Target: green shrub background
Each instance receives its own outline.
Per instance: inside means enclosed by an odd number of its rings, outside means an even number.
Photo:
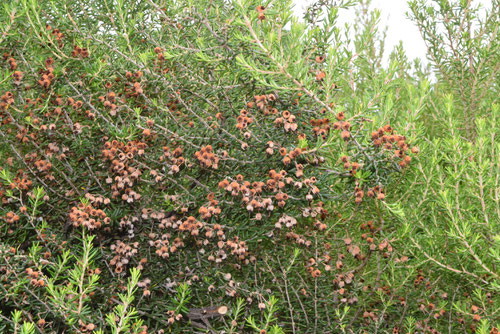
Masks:
[[[0,332],[11,333],[498,333],[499,319],[500,202],[499,1],[493,0],[491,10],[481,10],[474,1],[410,1],[410,17],[419,28],[427,46],[428,67],[408,60],[401,45],[384,62],[384,31],[378,26],[380,12],[369,9],[370,1],[318,1],[309,7],[302,21],[293,16],[291,1],[88,0],[13,0],[2,3],[0,46]],[[337,24],[342,9],[357,10],[357,19],[350,27]]]

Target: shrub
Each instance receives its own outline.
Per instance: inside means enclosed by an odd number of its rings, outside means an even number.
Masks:
[[[355,53],[349,49],[336,22],[340,10],[354,4],[351,0],[333,4],[321,1],[311,7],[303,24],[293,17],[289,1],[260,2],[254,1],[74,1],[39,2],[25,0],[6,4],[0,16],[8,30],[1,40],[5,78],[1,83],[0,126],[2,164],[0,173],[2,280],[0,285],[1,317],[4,330],[31,332],[135,333],[160,332],[248,332],[273,333],[429,330],[431,316],[437,328],[452,326],[444,318],[445,306],[431,302],[439,290],[418,259],[419,233],[409,236],[406,216],[397,205],[405,200],[397,186],[418,172],[410,166],[419,158],[417,140],[423,140],[418,118],[429,93],[429,83],[413,78],[401,50],[393,54],[390,67],[384,70],[372,49],[378,45],[377,12],[370,13],[356,25]],[[482,264],[494,271],[494,256]],[[493,320],[493,306],[485,314]]]

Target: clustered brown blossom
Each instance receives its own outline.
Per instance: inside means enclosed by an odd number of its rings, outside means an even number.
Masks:
[[[41,278],[42,274],[42,272],[33,270],[33,269],[28,267],[26,270],[26,274],[30,277],[30,284],[36,287],[42,287],[45,285],[45,281]]]
[[[299,245],[303,245],[307,247],[309,247],[312,245],[312,241],[307,239],[306,238],[305,236],[292,231],[285,233],[285,238],[291,240],[297,244]]]
[[[256,7],[256,9],[258,13],[258,18],[261,22],[262,21],[265,19],[265,13],[264,13],[266,8],[264,6],[260,5]]]
[[[207,220],[213,217],[216,217],[220,215],[222,210],[221,209],[218,205],[219,205],[219,201],[215,199],[214,200],[214,195],[215,194],[211,193],[207,196],[207,200],[209,200],[209,205],[207,206],[200,206],[198,212],[200,215],[202,219]]]
[[[149,297],[151,293],[151,292],[149,289],[150,283],[151,285],[151,280],[148,278],[145,279],[140,281],[137,284],[138,287],[144,289],[143,292],[143,296],[145,297]]]
[[[22,80],[24,76],[24,73],[21,71],[14,71],[12,75],[14,82],[15,85],[20,85]]]
[[[52,66],[54,62],[53,58],[50,57],[46,59],[45,64],[46,69],[44,70],[40,70],[39,72],[41,75],[41,77],[37,82],[40,86],[46,89],[48,89],[55,77],[54,72],[54,67],[52,67]]]
[[[20,216],[11,211],[8,211],[3,218],[8,224],[12,224],[18,222],[20,220]]]
[[[409,146],[406,142],[406,137],[401,135],[396,134],[391,126],[387,124],[383,127],[379,128],[377,131],[373,131],[371,134],[372,141],[374,146],[378,147],[382,147],[387,150],[394,150],[394,157],[400,158],[399,166],[403,168],[409,165],[412,159],[411,155],[408,155],[408,151],[410,151],[414,154],[418,154],[419,150],[418,147],[412,147],[411,151]]]
[[[330,132],[330,120],[327,118],[323,118],[321,119],[311,119],[310,123],[313,127],[313,134],[316,136],[321,136],[325,140],[328,136]]]
[[[311,203],[311,205],[302,209],[302,216],[305,217],[310,217],[315,218],[319,216],[319,218],[324,219],[328,215],[328,211],[324,208],[324,203],[321,201],[319,201],[315,203]],[[315,183],[314,179],[310,181]]]
[[[76,45],[74,45],[73,50],[71,54],[72,57],[77,58],[77,57],[86,58],[89,56],[88,49],[86,48],[82,48]]]
[[[170,169],[169,174],[175,174],[179,172],[180,171],[180,167],[186,162],[186,160],[183,156],[183,151],[182,147],[176,147],[172,152],[169,146],[164,146],[163,149],[163,154],[159,159],[160,163],[162,161],[167,161],[170,165]]]
[[[317,81],[323,81],[326,77],[326,73],[323,71],[319,71],[317,72],[315,77]]]
[[[185,238],[189,236],[194,239],[201,255],[207,254],[207,260],[219,263],[227,259],[228,255],[227,251],[232,255],[245,264],[249,263],[253,258],[248,258],[249,252],[245,242],[240,240],[236,237],[226,241],[226,235],[221,224],[208,225],[207,223],[198,220],[193,216],[189,216],[184,219],[178,219],[176,215],[168,215],[164,212],[160,211],[143,210],[142,219],[152,219],[159,222],[158,227],[162,230],[169,230],[169,232],[156,233],[152,232],[148,234],[149,240],[149,245],[156,248],[155,254],[163,258],[168,258],[185,246]],[[214,248],[214,252],[210,251],[210,248]]]
[[[157,46],[153,50],[157,55],[157,59],[155,60],[156,66],[157,71],[158,71],[163,74],[168,73],[170,69],[165,65],[165,60],[166,60],[163,49],[162,48]]]
[[[25,191],[30,189],[33,183],[32,182],[29,178],[24,171],[20,170],[17,174],[12,183],[8,185],[10,189],[12,189],[25,190]]]
[[[102,222],[109,224],[110,222],[110,218],[106,216],[105,212],[102,210],[93,208],[91,204],[86,205],[82,203],[78,205],[71,208],[68,218],[74,227],[83,226],[90,230],[98,229],[102,227]]]
[[[1,100],[0,105],[0,109],[4,111],[6,111],[9,107],[11,105],[15,102],[13,93],[9,91],[8,91],[1,95],[0,100]],[[12,120],[7,121],[6,122],[6,117],[4,116],[3,124],[8,124],[9,121],[11,121]]]
[[[54,178],[53,176],[48,174],[52,167],[52,163],[50,162],[51,161],[39,159],[41,160],[36,160],[34,164],[38,172],[43,173],[48,175],[48,177],[46,178],[53,180]]]
[[[271,107],[270,103],[271,103],[277,100],[277,99],[276,95],[272,94],[267,94],[269,95],[262,94],[264,95],[258,95],[254,96],[254,101],[251,101],[247,103],[247,108],[252,108],[256,107],[262,112],[264,116],[274,115],[278,115],[278,110],[275,108]]]
[[[124,269],[126,269],[127,265],[132,257],[138,253],[139,242],[135,242],[130,244],[127,244],[119,239],[116,243],[110,246],[111,251],[115,252],[115,256],[110,260],[109,264],[115,267],[115,273],[122,273]]]
[[[240,115],[236,118],[237,122],[236,127],[238,130],[243,130],[247,128],[253,121],[253,119],[246,109],[242,109],[240,112]]]
[[[56,28],[54,30],[50,25],[46,25],[46,29],[47,31],[51,31],[50,35],[55,36],[56,40],[58,43],[58,47],[61,48],[63,47],[62,38],[63,40],[64,35],[60,30]]]
[[[3,58],[4,56],[4,60],[7,60],[7,64],[9,65],[9,69],[12,71],[16,70],[18,65],[17,64],[16,60],[13,58],[11,56],[10,58],[8,53],[4,53]]]
[[[200,150],[195,152],[195,157],[203,168],[207,168],[218,169],[218,165],[219,159],[213,151],[211,145],[207,145],[203,147]]]
[[[333,281],[334,285],[339,288],[338,289],[337,291],[340,296],[342,296],[341,302],[346,303],[352,304],[356,302],[357,298],[356,297],[350,298],[349,299],[345,297],[347,291],[346,287],[354,283],[354,280],[355,276],[353,272],[349,272],[345,274],[341,273],[336,275],[334,280]],[[339,257],[339,261],[343,259],[343,257]]]
[[[114,178],[108,177],[105,182],[111,185],[113,199],[120,197],[124,201],[131,203],[140,199],[141,195],[131,188],[140,179],[142,172],[140,169],[131,165],[136,157],[144,154],[147,144],[138,140],[130,141],[126,144],[114,140],[105,142],[102,152],[104,159],[111,161],[111,171],[116,175]]]
[[[5,125],[9,124],[13,121],[11,117],[8,112],[9,107],[13,104],[15,103],[15,101],[13,93],[9,91],[8,91],[1,95],[0,100],[0,118],[1,122],[0,124]],[[7,132],[10,133],[12,129],[8,129]]]
[[[286,133],[287,132],[292,131],[292,132],[297,130],[298,126],[296,117],[293,115],[287,110],[286,110],[282,112],[282,116],[278,117],[274,120],[274,124],[279,127],[279,126],[283,126],[283,127]]]
[[[144,87],[141,81],[140,81],[143,76],[143,71],[137,71],[133,73],[129,71],[125,72],[125,77],[128,81],[123,88],[123,94],[122,94],[124,98],[136,98],[144,94]],[[120,78],[116,78],[115,81],[120,82]]]
[[[343,111],[336,114],[337,121],[332,124],[331,128],[334,130],[339,130],[341,133],[341,137],[344,141],[348,141],[351,137],[350,128],[351,130],[351,123],[348,121],[344,121],[345,117],[345,112]]]
[[[289,152],[288,155],[285,156],[282,161],[286,165],[290,164],[292,160],[294,160],[301,155],[302,151],[302,149],[297,147]],[[287,153],[284,150],[283,154],[282,152],[279,153],[283,155]]]
[[[249,255],[249,253],[248,248],[245,241],[243,241],[239,240],[238,236],[235,236],[233,240],[227,240],[226,245],[229,249],[232,255],[233,255],[237,256],[238,260],[243,261],[247,264],[249,263],[249,260],[245,258]]]
[[[129,239],[133,238],[135,234],[134,233],[134,229],[135,225],[133,225],[139,221],[139,218],[135,216],[131,218],[127,217],[129,216],[125,216],[123,217],[122,217],[119,224],[120,226],[120,230],[126,230],[128,234]]]
[[[198,236],[201,228],[204,226],[204,223],[199,221],[194,217],[193,216],[189,216],[186,220],[182,221],[179,227],[179,231],[184,231],[188,232],[193,236]]]
[[[117,112],[116,97],[116,93],[112,91],[109,91],[106,95],[102,95],[98,97],[99,102],[103,103],[103,105],[105,108],[110,110],[110,115],[115,116]]]
[[[18,131],[16,135],[16,139],[23,143],[28,143],[30,140],[35,138],[36,136],[34,132],[30,133],[28,133],[29,131],[27,128],[23,127],[21,127]]]
[[[173,238],[173,241],[170,240],[172,236],[170,233],[164,233],[159,236],[155,233],[150,233],[149,235],[150,241],[150,245],[156,247],[155,253],[159,256],[163,258],[168,258],[172,254],[184,247],[185,245],[180,237]]]
[[[280,229],[284,226],[289,229],[297,225],[297,220],[293,217],[292,217],[285,214],[278,220],[275,225],[275,228]]]
[[[135,95],[139,95],[143,94],[143,89],[140,82],[134,82],[133,85],[133,90],[135,94]]]
[[[167,323],[171,325],[172,324],[176,321],[180,321],[183,317],[184,316],[180,313],[176,313],[175,310],[170,310],[166,312],[167,316],[168,316]]]
[[[313,224],[314,227],[320,231],[323,231],[327,229],[327,225],[323,222],[319,220],[315,220]]]
[[[319,201],[316,203],[311,203],[311,205],[302,209],[302,216],[306,218],[308,217],[317,218],[312,222],[313,227],[321,231],[325,231],[327,227],[325,223],[320,220],[325,218],[328,212],[323,207],[323,202]],[[285,239],[291,240],[299,245],[303,245],[309,248],[312,244],[312,241],[307,239],[306,236],[301,234],[294,231],[287,231],[285,234]],[[297,222],[296,218],[287,215],[283,215],[275,224],[275,228],[278,230],[282,229],[284,226],[290,229],[296,226]]]
[[[80,331],[84,333],[91,333],[98,327],[93,323],[86,323],[80,319],[79,319],[78,323],[80,327]]]

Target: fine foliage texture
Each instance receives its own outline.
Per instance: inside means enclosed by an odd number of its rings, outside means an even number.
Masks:
[[[378,27],[380,11],[370,9],[370,0],[315,1],[300,21],[293,14],[291,1],[217,0],[50,0],[13,0],[4,3],[0,13],[3,33],[0,37],[0,275],[0,332],[12,333],[498,333],[500,313],[499,282],[500,244],[500,134],[498,0],[486,11],[471,1],[410,1],[410,17],[419,28],[428,47],[429,66],[409,61],[400,45],[384,60],[384,31]],[[337,19],[345,10],[357,11],[357,21],[342,28]]]

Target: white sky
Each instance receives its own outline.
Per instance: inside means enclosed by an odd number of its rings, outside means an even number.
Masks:
[[[385,60],[401,39],[403,42],[403,46],[409,59],[420,58],[424,63],[428,63],[425,58],[426,51],[426,47],[420,35],[418,28],[406,17],[405,13],[409,11],[408,5],[406,0],[372,0],[371,8],[377,8],[381,10],[381,23],[380,27],[381,31],[384,26],[388,26],[385,49]],[[355,9],[351,8],[350,10],[344,10],[340,12],[339,22],[342,26],[347,22],[354,22]],[[306,7],[315,0],[293,0],[295,7],[295,11],[298,16],[302,17]],[[481,3],[485,8],[491,8],[492,0],[473,0],[475,4]]]

